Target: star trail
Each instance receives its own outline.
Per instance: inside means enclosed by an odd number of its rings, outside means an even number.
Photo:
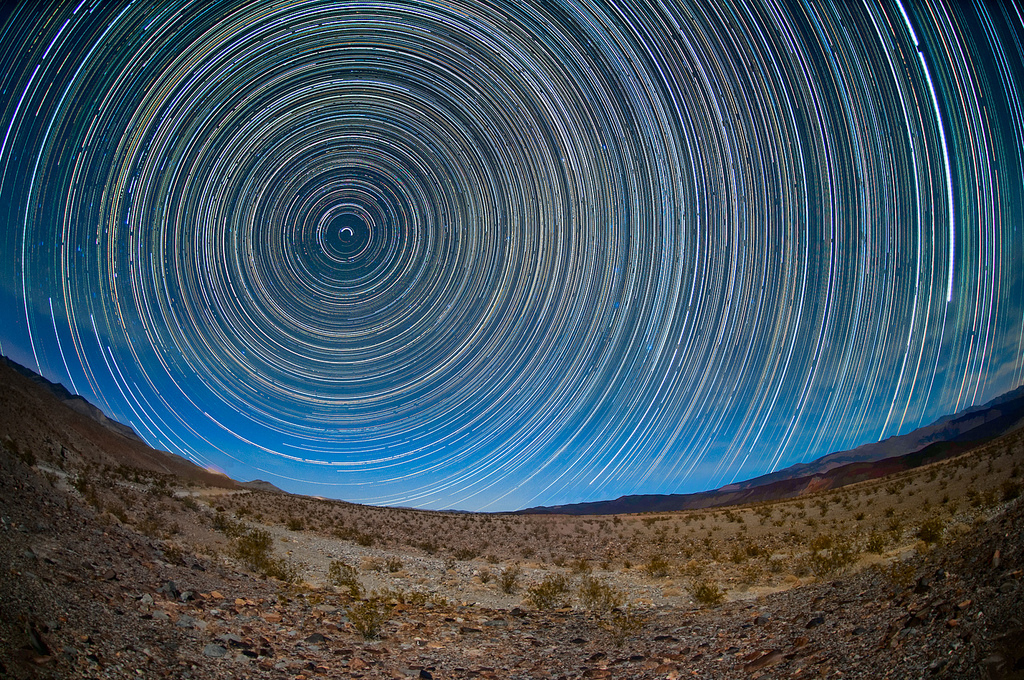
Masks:
[[[900,433],[1013,388],[1024,379],[1024,151],[1024,8],[1018,2],[573,2],[395,1],[143,2],[22,2],[0,23],[0,219],[3,223],[0,351],[90,399],[152,444],[241,479],[263,478],[288,490],[374,504],[489,510],[707,489]]]

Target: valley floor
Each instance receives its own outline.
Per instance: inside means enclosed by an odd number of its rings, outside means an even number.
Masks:
[[[531,566],[518,593],[504,594],[480,578],[492,563],[478,558],[458,561],[395,546],[388,554],[403,555],[396,569],[363,569],[357,578],[362,600],[320,578],[294,583],[256,576],[229,555],[190,550],[111,518],[38,464],[30,466],[7,448],[0,461],[0,677],[21,678],[608,678],[779,678],[800,677],[889,678],[1024,678],[1024,627],[1021,620],[1024,515],[1018,498],[989,508],[988,518],[939,547],[824,578],[805,578],[801,584],[778,592],[734,591],[724,604],[698,607],[691,598],[642,578],[636,569],[597,569],[597,582],[629,597],[618,607],[536,608],[524,595],[527,584],[538,585],[536,573],[558,574],[571,589],[585,582],[586,574],[546,564]],[[372,559],[358,543],[271,527],[274,545],[304,559]],[[199,527],[218,512],[202,503],[188,503]],[[495,556],[494,575],[508,561]]]

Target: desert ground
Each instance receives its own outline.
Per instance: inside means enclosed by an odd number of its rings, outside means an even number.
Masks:
[[[451,513],[372,507],[197,480],[120,463],[100,436],[85,436],[63,412],[44,416],[26,395],[6,395],[0,437],[0,678],[473,678],[924,678],[1024,678],[1024,627],[1021,606],[1024,511],[1020,506],[1024,433],[1013,433],[952,459],[895,476],[783,501],[709,510],[636,515],[584,516]]]

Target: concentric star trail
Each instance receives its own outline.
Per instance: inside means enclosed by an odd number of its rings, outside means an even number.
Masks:
[[[370,503],[491,510],[710,488],[905,431],[1014,387],[1024,379],[1024,161],[1024,9],[1019,3],[831,2],[456,2],[413,1],[147,2],[78,0],[19,4],[0,24],[0,218],[3,228],[1,351],[90,398],[153,444],[243,479],[265,478],[286,489]]]

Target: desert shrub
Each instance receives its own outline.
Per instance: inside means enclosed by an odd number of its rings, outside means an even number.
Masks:
[[[430,555],[434,555],[439,549],[437,542],[432,539],[428,539],[428,540],[416,542],[412,542],[411,545],[420,549]]]
[[[715,606],[722,603],[725,598],[725,594],[716,583],[702,578],[691,581],[689,592],[696,602],[704,606]]]
[[[573,574],[590,574],[592,570],[588,560],[585,558],[581,557],[570,564],[570,569]]]
[[[390,607],[380,598],[375,597],[355,603],[346,609],[346,613],[350,622],[357,632],[365,639],[378,639],[384,625],[390,618]]]
[[[580,602],[586,609],[598,612],[607,612],[620,607],[625,603],[625,596],[623,592],[608,584],[604,581],[590,576],[584,576],[578,589],[578,595]]]
[[[456,559],[462,561],[468,561],[474,559],[477,555],[476,551],[470,548],[458,548],[453,554]]]
[[[1022,486],[1020,482],[1015,479],[1007,479],[1001,484],[1002,500],[1005,502],[1013,500],[1017,498],[1021,495],[1021,490]]]
[[[358,572],[356,568],[340,560],[334,560],[329,564],[328,575],[328,583],[334,586],[347,589],[350,596],[356,599],[360,598],[363,594],[363,590],[358,578]]]
[[[810,569],[816,576],[821,577],[844,571],[856,562],[859,552],[851,541],[844,536],[823,534],[816,537],[811,542]]]
[[[246,530],[245,525],[235,521],[222,512],[218,512],[212,519],[212,525],[213,529],[222,532],[227,538],[238,538],[244,535]]]
[[[914,580],[915,571],[913,565],[908,562],[899,560],[895,560],[882,570],[883,572],[894,586],[901,588],[907,588]]]
[[[286,582],[294,582],[298,577],[298,571],[296,567],[285,560],[273,556],[273,539],[267,531],[259,529],[251,529],[249,532],[235,539],[234,554],[246,567],[265,576],[274,578]]]
[[[570,592],[570,586],[569,579],[563,574],[557,573],[548,575],[539,583],[529,587],[527,593],[527,599],[529,603],[538,609],[547,610],[566,607],[568,603],[568,596]]]
[[[385,567],[388,573],[396,573],[402,570],[404,565],[401,559],[391,556],[393,557],[388,557],[385,561]]]
[[[928,545],[933,545],[941,542],[945,527],[945,523],[941,517],[933,516],[924,521],[919,527],[916,533],[917,538],[923,541]]]
[[[646,614],[633,610],[622,610],[617,608],[610,611],[606,616],[602,617],[601,625],[611,633],[613,641],[616,647],[621,647],[625,640],[641,631],[647,620]]]
[[[286,523],[286,527],[291,531],[302,531],[304,528],[304,523],[301,518],[293,517],[289,517]]]
[[[655,555],[648,560],[643,566],[643,570],[646,575],[651,578],[662,578],[668,575],[671,567],[668,561],[660,555]]]
[[[503,569],[498,576],[497,581],[500,590],[506,594],[513,594],[519,590],[519,580],[521,571],[518,565],[513,565]]]
[[[870,553],[880,554],[884,551],[886,544],[886,539],[883,533],[874,532],[869,536],[866,544],[866,548]]]

